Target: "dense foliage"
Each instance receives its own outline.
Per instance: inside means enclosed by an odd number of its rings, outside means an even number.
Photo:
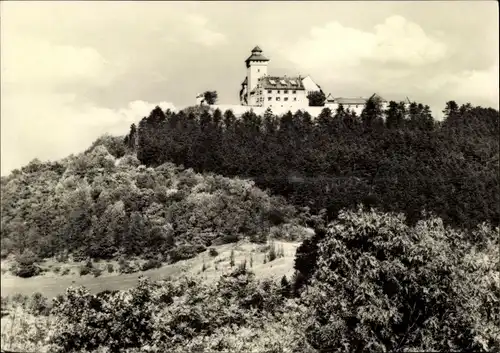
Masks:
[[[428,106],[390,102],[387,109],[383,110],[378,99],[370,99],[360,117],[341,106],[334,112],[327,108],[314,121],[307,112],[288,113],[278,118],[269,110],[261,117],[249,111],[237,119],[231,111],[187,110],[175,113],[157,108],[137,126],[133,125],[128,140],[134,138],[138,160],[149,166],[157,166],[168,161],[200,171],[208,171],[227,176],[241,176],[253,178],[258,186],[284,196],[293,204],[310,208],[312,214],[326,208],[329,221],[333,219],[341,208],[356,208],[359,203],[388,211],[405,213],[409,222],[414,223],[420,218],[423,210],[434,212],[447,224],[471,228],[484,221],[500,222],[499,175],[499,112],[491,108],[473,107],[468,104],[459,107],[455,102],[447,102],[444,122],[435,121]]]
[[[51,315],[59,319],[47,334],[46,340],[54,352],[91,351],[105,347],[111,352],[120,352],[126,349],[137,348],[141,351],[164,352],[190,352],[213,351],[221,352],[250,351],[283,352],[306,347],[297,324],[301,311],[299,307],[282,296],[279,284],[269,280],[257,281],[252,273],[238,266],[234,271],[222,276],[216,283],[204,284],[189,278],[161,281],[154,283],[142,278],[137,287],[121,292],[92,295],[84,288],[69,288],[66,293],[55,300]]]
[[[2,179],[1,218],[2,257],[15,254],[19,263],[16,269],[21,277],[38,274],[36,260],[69,253],[81,260],[86,258],[107,259],[123,256],[139,256],[174,261],[191,257],[204,250],[214,242],[219,244],[233,242],[245,237],[256,240],[265,239],[271,230],[295,219],[296,212],[294,208],[285,204],[282,198],[271,197],[253,185],[252,181],[225,178],[220,176],[195,174],[191,169],[185,169],[167,163],[154,168],[146,168],[133,156],[125,153],[129,147],[121,140],[105,135],[83,154],[72,156],[60,161],[43,163],[36,160],[21,169]],[[281,218],[276,223],[276,214]]]
[[[341,212],[336,221],[329,225],[327,236],[319,241],[316,268],[311,285],[304,296],[314,321],[305,328],[308,342],[317,349],[327,351],[370,352],[405,351],[500,351],[500,276],[499,229],[483,224],[474,231],[464,232],[445,227],[439,217],[419,221],[413,228],[404,222],[404,216],[360,211]]]
[[[15,327],[10,336],[2,331],[2,342],[28,342],[31,337],[33,350],[57,352],[128,352],[273,352],[277,353],[454,351],[473,352],[494,352],[500,350],[500,276],[499,229],[484,223],[474,230],[462,231],[446,227],[439,218],[430,217],[408,226],[403,215],[361,210],[355,211],[341,211],[337,220],[327,225],[325,234],[318,236],[315,266],[308,285],[298,298],[291,297],[292,288],[287,277],[258,280],[242,263],[213,283],[186,277],[153,282],[143,278],[135,288],[119,292],[103,292],[93,296],[84,288],[69,288],[64,295],[55,298],[50,312],[44,300],[38,295],[30,299],[11,299],[22,303],[26,313],[36,316]]]

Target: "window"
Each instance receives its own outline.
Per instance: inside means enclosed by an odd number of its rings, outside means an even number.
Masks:
[[[297,99],[298,98],[294,97],[294,101],[297,101]]]
[[[277,90],[277,94],[280,94],[280,90]]]
[[[284,90],[284,92],[282,93],[287,94],[288,92],[288,90]]]
[[[293,90],[292,93],[295,94],[296,94],[296,90]]]
[[[288,101],[288,97],[284,97],[284,101]]]
[[[270,79],[269,81],[271,85],[276,85],[276,82],[274,80]]]
[[[271,101],[272,99],[272,97],[268,97],[268,101]]]
[[[276,101],[280,101],[280,97],[276,97]]]
[[[267,93],[270,94],[272,93],[272,90],[268,90]]]
[[[294,80],[290,80],[291,85],[297,85],[296,81]]]
[[[286,80],[280,80],[281,85],[285,85],[286,87],[287,83],[284,81]]]
[[[260,69],[256,70],[259,72],[260,72]]]

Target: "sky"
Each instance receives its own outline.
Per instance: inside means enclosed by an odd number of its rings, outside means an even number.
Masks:
[[[451,100],[499,109],[499,10],[497,1],[426,1],[414,2],[348,1],[211,2],[83,1],[2,1],[0,5],[1,93],[1,174],[5,175],[33,159],[54,160],[85,150],[97,137],[105,133],[124,136],[132,123],[137,123],[156,106],[174,109],[194,104],[196,95],[207,90],[217,90],[220,104],[239,104],[239,91],[246,74],[245,60],[254,46],[259,45],[270,60],[268,74],[309,75],[327,92],[336,97],[368,96],[376,92],[388,100],[410,99],[430,106],[436,118],[441,118],[445,102]]]

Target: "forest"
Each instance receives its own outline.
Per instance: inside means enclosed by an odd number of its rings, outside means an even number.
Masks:
[[[35,274],[38,259],[70,255],[83,259],[143,256],[173,262],[210,252],[209,246],[247,239],[264,244],[275,238],[301,241],[295,255],[294,277],[257,278],[247,262],[239,263],[211,283],[187,275],[155,282],[143,277],[135,287],[123,291],[92,294],[84,287],[69,287],[64,294],[50,299],[36,293],[31,297],[2,298],[2,311],[10,310],[10,331],[2,331],[2,348],[41,352],[125,352],[257,352],[274,353],[462,351],[467,352],[491,352],[500,351],[499,154],[499,112],[493,109],[446,102],[444,121],[435,121],[427,105],[391,102],[385,111],[378,100],[369,100],[360,117],[340,106],[335,113],[326,108],[317,119],[300,112],[276,116],[269,110],[262,117],[249,112],[237,119],[232,112],[196,107],[177,113],[156,108],[124,137],[102,136],[86,152],[53,162],[34,161],[2,179],[2,258],[16,257],[18,275]],[[301,231],[307,227],[313,229],[312,237]]]
[[[156,108],[136,126],[132,125],[125,143],[137,152],[137,157],[144,165],[157,166],[168,161],[201,172],[211,172],[229,177],[241,177],[253,179],[257,186],[274,194],[283,196],[293,205],[304,208],[315,214],[325,209],[327,220],[334,220],[340,209],[356,207],[360,204],[392,212],[403,212],[410,222],[415,222],[425,213],[438,215],[448,225],[470,228],[484,221],[499,222],[499,208],[500,202],[498,190],[499,182],[498,166],[499,158],[499,115],[497,110],[465,104],[461,106],[452,101],[446,103],[443,121],[435,121],[428,106],[414,102],[410,104],[391,102],[384,112],[380,101],[374,98],[369,100],[360,117],[341,106],[334,113],[327,107],[314,121],[307,112],[290,113],[277,117],[269,110],[261,117],[249,111],[237,119],[232,112],[210,111],[201,107],[177,113]]]

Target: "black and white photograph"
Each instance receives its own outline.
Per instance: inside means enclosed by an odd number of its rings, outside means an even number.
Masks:
[[[499,2],[491,1],[28,1],[0,1],[1,329],[0,353],[278,353],[500,352],[500,228]]]

